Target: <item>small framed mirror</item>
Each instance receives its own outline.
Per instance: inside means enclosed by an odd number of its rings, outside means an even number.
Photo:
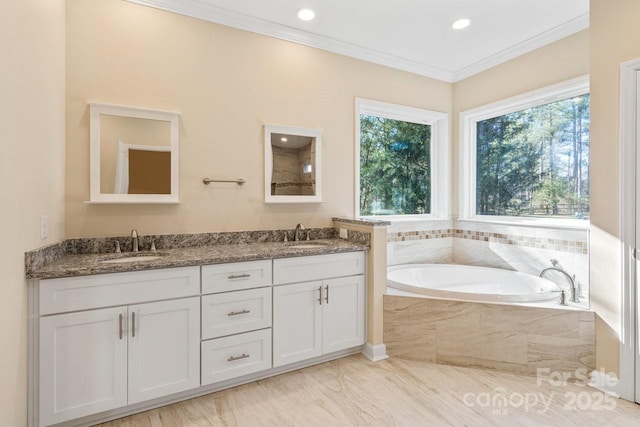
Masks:
[[[316,203],[321,202],[321,158],[322,130],[315,129],[267,124],[265,128],[265,203]]]
[[[178,178],[179,152],[179,113],[94,103],[90,103],[90,203],[179,203],[179,182]]]

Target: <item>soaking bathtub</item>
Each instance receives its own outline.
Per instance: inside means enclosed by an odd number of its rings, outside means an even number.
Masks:
[[[464,301],[506,303],[510,302],[517,303],[539,302],[558,299],[560,288],[553,282],[547,279],[524,273],[494,268],[446,264],[408,264],[389,267],[387,274],[387,286],[400,290],[430,297]]]

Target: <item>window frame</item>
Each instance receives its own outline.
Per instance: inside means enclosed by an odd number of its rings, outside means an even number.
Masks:
[[[450,165],[449,118],[448,113],[361,98],[355,98],[355,205],[354,210],[356,219],[360,217],[360,142],[361,138],[360,125],[360,115],[367,115],[431,126],[430,156],[431,162],[431,212],[427,214],[381,215],[367,215],[366,218],[380,219],[391,221],[440,219],[449,217],[450,181]]]
[[[537,226],[558,226],[570,228],[588,228],[589,220],[570,218],[548,218],[525,216],[507,216],[479,215],[476,211],[476,166],[477,144],[476,140],[477,122],[507,114],[585,94],[590,93],[589,75],[586,75],[559,83],[472,109],[461,112],[459,118],[460,122],[459,135],[459,206],[458,219],[483,222],[506,223]]]

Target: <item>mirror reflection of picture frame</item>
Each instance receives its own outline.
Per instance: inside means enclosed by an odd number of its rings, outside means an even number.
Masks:
[[[128,144],[118,140],[116,159],[116,171],[114,189],[113,194],[171,194],[170,164],[171,154],[171,146],[160,146]]]
[[[95,103],[90,103],[90,203],[135,203],[168,204],[179,203],[179,113]],[[163,140],[169,141],[169,145],[154,145],[152,137],[149,145],[131,144],[118,138],[113,141],[101,141],[101,118],[112,116],[123,118],[142,119],[142,128],[147,129],[144,120],[149,120],[149,128],[158,121],[168,123],[166,128],[169,135],[163,135]],[[101,183],[101,144],[117,144],[114,168],[115,182]],[[136,174],[130,174],[130,168],[141,161],[136,159],[145,159],[146,171],[135,169]]]
[[[265,203],[318,203],[322,201],[321,157],[322,143],[322,131],[317,129],[271,124],[265,124],[264,129],[265,169]],[[290,164],[282,165],[282,158],[287,156],[286,151],[292,151],[288,157],[298,158],[297,162]],[[294,154],[297,150],[300,154]]]

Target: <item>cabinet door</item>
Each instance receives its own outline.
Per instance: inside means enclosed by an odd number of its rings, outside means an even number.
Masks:
[[[365,304],[364,289],[364,276],[354,276],[328,280],[323,281],[323,354],[358,346],[364,343],[365,318],[364,311]]]
[[[127,311],[126,307],[112,308],[42,317],[40,323],[39,358],[40,362],[39,397],[40,410],[39,425],[45,426],[127,405],[127,344],[126,327]]]
[[[131,404],[194,388],[199,387],[200,347],[200,333],[199,329],[200,315],[200,297],[189,298],[129,306],[129,326],[128,330],[129,348],[128,360],[129,373],[128,402]]]
[[[322,288],[322,282],[318,281],[281,286],[273,288],[273,366],[276,367],[321,355],[322,351],[322,308],[321,304]]]

